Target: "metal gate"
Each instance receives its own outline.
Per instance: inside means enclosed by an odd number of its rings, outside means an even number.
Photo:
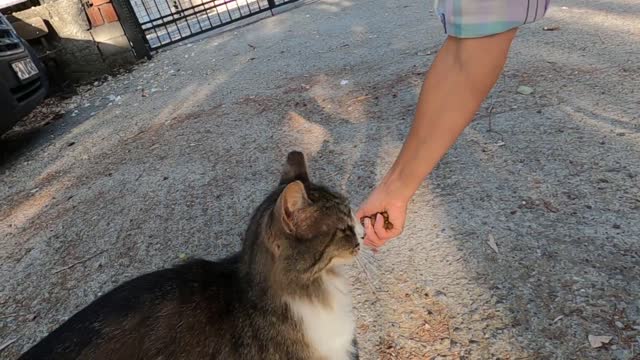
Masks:
[[[151,49],[157,49],[191,37],[267,11],[271,11],[280,6],[297,1],[298,0],[129,0],[142,30]]]

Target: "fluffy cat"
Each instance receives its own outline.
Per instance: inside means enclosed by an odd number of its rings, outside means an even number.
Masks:
[[[240,252],[220,261],[195,260],[172,268],[152,272],[130,280],[103,295],[73,316],[26,352],[20,359],[127,359],[207,359],[242,360],[269,359],[292,360],[358,360],[354,321],[348,282],[342,272],[342,265],[351,261],[358,252],[360,244],[355,228],[360,224],[354,220],[347,198],[309,180],[304,157],[301,152],[290,152],[277,188],[256,209],[249,223]]]

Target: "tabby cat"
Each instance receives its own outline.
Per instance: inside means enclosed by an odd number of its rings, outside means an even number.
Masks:
[[[20,359],[168,359],[205,359],[244,360],[269,359],[292,360],[358,360],[354,321],[348,283],[341,266],[351,261],[358,252],[361,243],[347,198],[309,180],[303,153],[290,152],[279,185],[254,212],[244,238],[241,252],[219,261],[196,260],[172,268],[156,271],[130,280],[103,295],[80,311],[25,353]]]

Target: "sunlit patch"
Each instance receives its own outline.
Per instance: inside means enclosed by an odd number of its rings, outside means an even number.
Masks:
[[[350,7],[354,4],[350,1],[338,0],[325,0],[317,5],[318,8],[324,11],[331,12],[338,12],[348,7]]]
[[[372,97],[358,90],[352,80],[338,77],[330,77],[326,75],[317,75],[312,80],[313,85],[309,91],[310,95],[321,108],[325,112],[341,119],[354,123],[361,123],[367,121],[368,117],[366,109]]]
[[[331,137],[329,132],[321,126],[306,119],[296,112],[290,111],[285,125],[283,141],[286,141],[286,146],[290,148],[294,148],[298,149],[304,153],[311,156],[315,155],[322,147],[325,141],[329,140]]]
[[[7,234],[11,228],[18,228],[24,226],[32,219],[38,215],[55,197],[58,194],[66,187],[64,182],[58,182],[42,189],[34,189],[32,195],[17,205],[7,210],[6,214],[0,214],[0,234]]]

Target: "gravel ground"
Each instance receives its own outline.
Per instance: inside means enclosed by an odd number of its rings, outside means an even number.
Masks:
[[[0,358],[12,359],[83,306],[125,279],[178,262],[186,256],[220,257],[236,250],[251,211],[274,185],[286,153],[295,148],[307,152],[313,177],[345,192],[358,205],[392,162],[408,130],[421,80],[444,36],[428,2],[321,0],[232,31],[169,48],[129,72],[81,89],[81,94],[60,103],[55,116],[22,124],[0,142]],[[640,347],[640,20],[637,0],[570,0],[554,2],[545,21],[521,29],[502,79],[470,127],[412,201],[406,233],[378,254],[371,282],[354,266],[352,273],[363,359],[639,359]],[[604,345],[593,349],[588,336],[606,336]],[[535,89],[529,96],[516,93],[521,85]],[[558,31],[543,31],[543,26],[559,26]]]

